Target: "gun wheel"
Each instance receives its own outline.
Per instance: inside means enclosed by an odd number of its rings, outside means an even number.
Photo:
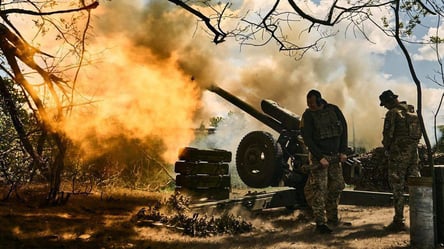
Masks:
[[[236,167],[239,175],[243,182],[247,185],[254,188],[262,188],[270,186],[277,186],[277,185],[282,177],[282,151],[280,146],[274,139],[270,133],[262,131],[253,131],[245,136],[241,141],[238,147],[236,155]]]

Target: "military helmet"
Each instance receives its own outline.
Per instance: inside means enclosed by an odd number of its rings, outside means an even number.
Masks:
[[[386,90],[379,96],[380,102],[380,106],[383,106],[388,103],[396,99],[397,99],[398,95],[396,95],[390,90]]]

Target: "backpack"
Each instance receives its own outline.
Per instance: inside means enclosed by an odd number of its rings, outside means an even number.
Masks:
[[[413,106],[409,106],[409,110],[407,110],[403,111],[404,116],[405,114],[408,131],[408,136],[413,139],[418,140],[421,138],[422,134],[419,118],[418,119],[417,113],[412,110]]]

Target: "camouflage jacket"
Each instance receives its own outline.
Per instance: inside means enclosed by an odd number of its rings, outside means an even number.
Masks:
[[[389,151],[395,144],[404,145],[402,144],[418,143],[418,141],[409,137],[409,125],[406,121],[405,114],[407,112],[412,112],[411,108],[414,108],[405,102],[401,102],[389,110],[388,110],[385,116],[384,122],[383,133],[383,138],[382,143],[385,149]]]

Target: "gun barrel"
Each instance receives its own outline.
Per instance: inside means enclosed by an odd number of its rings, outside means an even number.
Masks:
[[[276,102],[271,100],[266,99],[261,101],[261,107],[263,111],[264,112],[272,117],[277,120],[281,122],[282,126],[284,127],[288,130],[300,130],[300,117],[297,115],[288,110],[281,106]]]
[[[280,133],[283,129],[282,123],[271,117],[264,114],[245,102],[233,95],[219,87],[215,85],[213,85],[208,88],[208,90],[215,93],[234,105],[241,109],[263,123],[277,132]]]

